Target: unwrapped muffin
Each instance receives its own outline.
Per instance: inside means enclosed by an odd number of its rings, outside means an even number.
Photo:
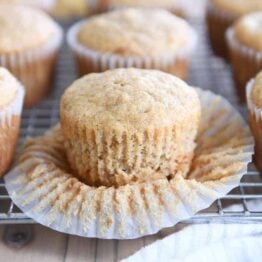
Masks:
[[[255,138],[255,162],[257,167],[262,171],[262,71],[260,71],[260,73],[256,76],[254,80],[250,81],[247,87],[247,99],[249,115],[249,121],[251,128],[252,131]]]
[[[20,83],[4,68],[0,67],[0,130],[0,176],[4,175],[11,163],[14,156],[16,144],[18,136],[20,123],[20,118],[23,104],[24,96],[24,89]]]
[[[262,1],[260,0],[209,0],[209,5],[207,13],[207,22],[209,34],[210,39],[212,48],[216,54],[224,57],[228,57],[227,44],[226,46],[225,35],[226,31],[236,20],[244,15],[248,14],[255,11],[262,11]]]
[[[235,82],[236,89],[242,102],[245,101],[245,87],[248,81],[256,75],[262,68],[262,11],[260,12],[252,13],[239,19],[227,32],[227,41],[229,48],[230,54],[230,58],[232,66]]]
[[[200,114],[200,102],[196,91],[181,80],[171,75],[158,71],[129,68],[131,69],[116,69],[97,74],[90,74],[76,81],[67,89],[62,97],[60,110],[61,126],[65,139],[65,146],[68,159],[74,173],[83,181],[89,185],[117,186],[137,182],[152,181],[164,177],[172,178],[176,173],[185,176],[189,169],[195,146],[195,140],[199,124]]]
[[[40,101],[43,97],[47,95],[52,85],[52,76],[57,55],[62,39],[62,31],[59,25],[43,12],[30,7],[15,5],[10,5],[0,4],[0,65],[9,69],[23,84],[26,90],[25,105],[27,106],[31,106]]]
[[[68,42],[76,57],[80,75],[83,75],[92,72],[99,72],[114,68],[133,67],[152,69],[159,69],[176,75],[182,78],[186,78],[189,64],[196,42],[196,35],[194,31],[187,22],[164,10],[134,9],[127,9],[119,10],[96,16],[84,21],[79,22],[70,29],[68,35]]]

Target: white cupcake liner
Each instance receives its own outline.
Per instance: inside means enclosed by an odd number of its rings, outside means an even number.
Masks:
[[[86,23],[86,20],[77,23],[70,28],[67,35],[67,41],[70,47],[77,56],[86,59],[90,63],[91,61],[94,71],[100,71],[99,68],[103,71],[109,69],[133,67],[139,68],[150,69],[160,69],[164,70],[176,65],[178,60],[184,60],[189,62],[197,43],[197,36],[196,32],[192,29],[190,29],[190,34],[191,39],[188,41],[188,45],[182,48],[174,53],[167,53],[161,56],[152,57],[148,56],[143,57],[139,56],[132,56],[124,57],[120,55],[105,53],[90,49],[84,46],[78,41],[77,36],[78,32],[82,25]]]
[[[12,117],[15,116],[20,116],[22,111],[23,105],[24,96],[25,94],[24,88],[17,80],[17,94],[15,100],[8,106],[2,110],[0,110],[0,128],[3,127],[10,127],[12,123]]]
[[[152,182],[122,186],[117,188],[112,187],[108,188],[102,187],[97,188],[86,185],[79,181],[70,174],[63,147],[63,138],[59,125],[42,137],[31,140],[27,145],[20,159],[19,165],[5,177],[6,188],[13,201],[25,214],[41,224],[62,232],[87,237],[93,237],[109,239],[130,239],[156,233],[163,228],[172,226],[181,221],[189,218],[199,211],[208,207],[217,199],[223,196],[238,185],[241,178],[246,172],[253,153],[253,140],[247,126],[240,115],[225,99],[210,92],[198,89],[198,91],[202,106],[202,118],[197,143],[197,147],[190,171],[186,179],[178,174],[172,180],[162,179]]]
[[[246,88],[247,103],[249,112],[250,112],[257,122],[261,122],[262,124],[262,109],[257,107],[253,102],[251,96],[252,90],[254,83],[254,79],[253,79],[249,81]],[[262,135],[261,136],[262,138]]]
[[[255,65],[257,66],[261,66],[261,70],[262,68],[262,52],[257,51],[254,49],[244,45],[239,42],[235,37],[234,33],[234,29],[232,27],[228,29],[226,33],[226,37],[227,43],[231,50],[234,50],[245,55],[254,61]]]

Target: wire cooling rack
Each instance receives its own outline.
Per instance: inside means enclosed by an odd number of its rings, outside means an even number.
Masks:
[[[251,165],[248,172],[243,178],[239,187],[230,192],[228,195],[218,200],[209,208],[200,212],[191,219],[183,222],[188,223],[200,223],[221,222],[225,223],[236,222],[262,222],[262,178],[253,165]],[[211,51],[207,40],[205,27],[203,21],[195,20],[192,23],[199,32],[199,45],[194,57],[189,76],[189,83],[195,86],[198,86],[204,89],[209,89],[216,93],[220,94],[229,99],[232,104],[239,109],[244,116],[247,114],[244,106],[239,106],[237,98],[234,92],[232,77],[230,67],[221,59],[214,56]],[[20,140],[21,145],[26,138],[43,134],[45,130],[57,123],[59,115],[59,105],[60,97],[64,90],[76,77],[75,67],[72,56],[66,44],[63,45],[56,70],[56,77],[54,85],[54,90],[50,97],[44,101],[38,106],[32,109],[27,109],[23,112]],[[9,197],[5,188],[3,181],[0,181],[0,224],[29,223],[35,222],[22,213],[13,203]],[[63,25],[66,30],[70,24],[64,25]]]

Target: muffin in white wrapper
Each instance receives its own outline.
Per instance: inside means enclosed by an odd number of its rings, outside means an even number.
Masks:
[[[0,84],[1,86],[1,81],[5,82],[6,81],[5,85],[6,89],[10,89],[15,86],[16,92],[15,98],[9,104],[5,106],[1,106],[0,102],[0,176],[4,174],[10,166],[14,156],[15,152],[16,145],[18,137],[22,110],[25,92],[23,86],[11,76],[6,69],[0,67]],[[3,98],[7,98],[5,93],[2,93]],[[9,85],[10,81],[12,86]],[[2,89],[1,92],[5,92]]]
[[[258,170],[262,170],[262,131],[261,133],[262,127],[262,109],[256,106],[257,105],[253,102],[251,94],[252,94],[252,89],[254,85],[254,80],[250,80],[248,84],[247,85],[246,92],[247,98],[247,102],[249,117],[249,121],[251,129],[255,138],[255,158],[256,166],[260,169]]]
[[[70,28],[67,37],[67,41],[71,50],[72,50],[77,63],[78,71],[80,76],[94,72],[102,72],[109,69],[122,68],[127,68],[132,67],[146,69],[156,69],[173,74],[183,79],[187,79],[188,68],[197,44],[197,35],[195,31],[188,26],[187,31],[189,39],[185,45],[174,52],[167,49],[164,53],[158,54],[153,56],[147,55],[124,55],[92,49],[81,43],[78,38],[78,34],[80,31],[81,27],[88,22],[84,20],[79,22],[78,22]]]
[[[249,129],[238,112],[223,98],[210,92],[197,89],[201,101],[202,109],[202,116],[195,154],[190,171],[185,178],[178,174],[171,179],[166,178],[144,183],[138,183],[117,187],[91,187],[81,182],[71,175],[69,166],[67,162],[63,142],[63,136],[59,125],[49,131],[43,136],[28,141],[20,158],[18,166],[5,177],[5,182],[7,190],[15,204],[27,215],[42,224],[58,231],[85,237],[93,237],[109,239],[130,239],[156,233],[163,228],[172,226],[180,221],[191,217],[199,211],[208,207],[218,198],[223,196],[239,185],[240,179],[246,172],[253,153],[253,141]]]

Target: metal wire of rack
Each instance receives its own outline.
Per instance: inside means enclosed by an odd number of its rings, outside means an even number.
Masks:
[[[221,222],[225,223],[236,222],[242,223],[245,222],[262,222],[262,205],[257,205],[258,201],[262,202],[262,177],[252,164],[248,172],[243,178],[239,187],[234,189],[226,196],[218,200],[210,207],[200,212],[192,218],[183,223],[200,223]],[[208,43],[206,35],[206,30],[203,21],[195,20],[191,22],[199,32],[199,45],[194,57],[189,76],[189,83],[194,86],[198,86],[204,89],[209,89],[225,97],[245,116],[246,112],[245,106],[240,106],[234,92],[232,77],[229,65],[225,63],[222,59],[213,56]],[[25,109],[22,118],[21,131],[19,143],[21,145],[26,138],[40,135],[50,127],[58,122],[59,116],[59,105],[60,97],[66,87],[76,78],[76,74],[73,59],[68,47],[64,43],[57,66],[56,71],[55,87],[53,93],[44,101],[39,105],[31,109]],[[34,221],[21,212],[10,199],[6,190],[3,180],[0,180],[0,224],[25,224],[34,223]],[[63,26],[66,30],[69,24]]]

